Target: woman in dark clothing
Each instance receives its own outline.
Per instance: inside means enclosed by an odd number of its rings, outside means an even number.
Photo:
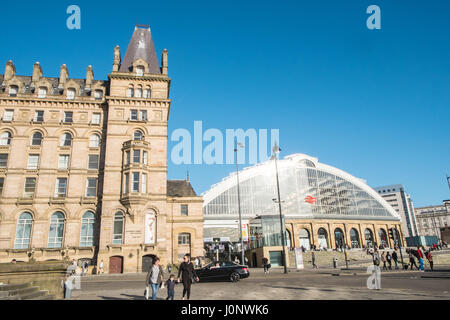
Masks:
[[[178,282],[180,282],[180,274],[183,285],[183,295],[182,300],[185,300],[185,296],[187,293],[187,298],[189,301],[190,297],[190,291],[193,277],[195,277],[198,283],[199,279],[196,274],[195,271],[193,264],[190,262],[190,258],[189,255],[185,255],[184,258],[184,262],[181,263],[178,274]]]

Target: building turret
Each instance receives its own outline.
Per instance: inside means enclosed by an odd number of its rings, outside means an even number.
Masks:
[[[93,69],[91,65],[89,65],[87,69],[86,76],[86,88],[90,88],[93,82],[94,78],[94,74]]]

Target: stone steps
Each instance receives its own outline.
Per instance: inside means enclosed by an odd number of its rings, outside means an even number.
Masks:
[[[4,285],[0,286],[0,300],[54,300],[56,297],[53,295],[49,295],[47,290],[40,290],[38,286],[34,286],[30,283],[24,283],[22,284],[18,284]]]

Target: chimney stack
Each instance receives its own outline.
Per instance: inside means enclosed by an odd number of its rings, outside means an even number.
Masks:
[[[64,86],[66,83],[69,77],[69,73],[66,64],[63,64],[60,69],[60,74],[59,83],[58,87],[60,88],[64,88]]]
[[[114,50],[114,57],[113,68],[113,72],[118,72],[121,64],[121,56],[120,47],[118,46],[116,46]]]
[[[93,69],[91,65],[89,65],[87,69],[86,76],[86,88],[90,88],[93,82],[94,78],[94,74]]]
[[[32,82],[33,83],[35,83],[39,81],[43,74],[43,72],[39,62],[36,62],[33,67]]]
[[[14,77],[16,73],[16,69],[12,61],[13,60],[9,60],[6,64],[5,66],[4,81],[5,82],[10,80]]]
[[[162,61],[162,70],[161,70],[163,75],[168,75],[168,53],[167,49],[165,49],[163,50]]]

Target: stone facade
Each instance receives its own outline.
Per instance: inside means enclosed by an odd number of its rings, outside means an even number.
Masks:
[[[12,60],[7,62],[4,75],[0,75],[0,252],[0,262],[8,262],[14,259],[25,261],[31,257],[38,261],[68,259],[89,259],[95,264],[103,263],[105,272],[139,272],[146,265],[147,257],[159,256],[163,264],[178,262],[180,254],[189,253],[195,256],[203,254],[203,229],[202,198],[197,196],[188,181],[183,181],[186,187],[180,187],[180,181],[167,181],[167,131],[171,102],[169,95],[171,80],[168,76],[168,55],[165,49],[162,55],[162,66],[158,65],[150,28],[136,27],[122,64],[119,46],[114,49],[113,70],[106,81],[95,81],[92,66],[87,67],[86,79],[70,79],[67,66],[62,65],[59,78],[45,78],[40,64],[35,63],[31,77],[18,76]],[[179,246],[178,235],[184,233],[184,239]]]
[[[438,238],[441,238],[441,228],[446,228],[450,222],[450,200],[446,200],[440,205],[429,206],[416,208],[416,216],[418,224],[419,235],[424,236],[438,236]]]

